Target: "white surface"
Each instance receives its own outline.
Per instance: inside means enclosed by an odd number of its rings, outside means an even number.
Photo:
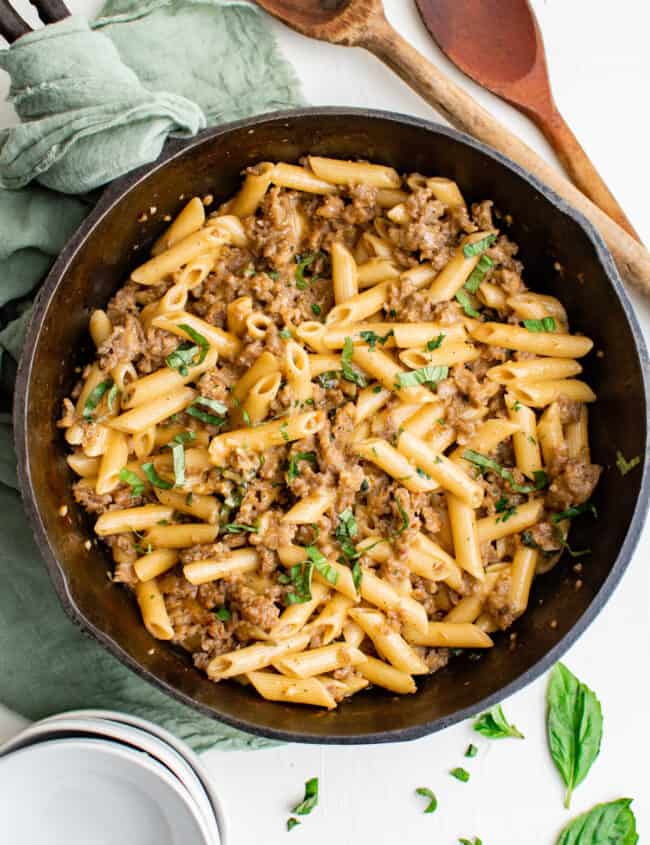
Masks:
[[[22,748],[0,759],[0,776],[3,786],[0,792],[0,815],[4,834],[13,845],[131,845],[206,845],[202,825],[191,797],[177,779],[163,766],[145,754],[106,740],[57,739]]]
[[[562,788],[546,752],[544,721],[544,678],[504,703],[506,712],[526,734],[526,741],[486,742],[465,724],[407,745],[346,748],[293,746],[251,753],[210,752],[202,757],[226,806],[232,845],[274,845],[286,842],[285,821],[293,804],[302,798],[303,782],[314,775],[321,778],[321,804],[290,836],[313,845],[418,842],[452,845],[461,837],[480,836],[485,845],[551,845],[570,815],[562,807]],[[646,243],[650,243],[650,217],[647,212],[647,92],[650,85],[647,44],[650,7],[644,0],[533,0],[546,43],[557,102]],[[650,531],[647,525],[636,554],[614,598],[565,658],[568,666],[598,692],[606,715],[603,749],[586,782],[575,793],[572,815],[597,802],[632,796],[641,832],[650,832],[650,791],[648,787],[648,729],[650,623],[648,619]],[[272,23],[282,46],[303,80],[307,98],[314,104],[349,105],[384,108],[436,119],[434,112],[384,67],[365,52],[314,43]],[[389,18],[404,35],[544,156],[553,159],[545,142],[526,119],[455,72],[429,39],[410,0],[384,0]],[[422,816],[423,801],[412,793],[420,785],[434,788],[440,803],[436,815]],[[23,720],[0,713],[0,737],[16,730]],[[468,785],[454,781],[446,772],[461,764],[473,773]],[[637,313],[650,339],[650,308],[634,296]],[[68,5],[76,11],[95,11],[98,0],[76,0]],[[462,753],[471,740],[481,748],[477,759],[465,761]],[[0,123],[9,121],[9,109],[0,112]]]
[[[204,845],[225,845],[220,839],[215,815],[205,790],[193,769],[181,755],[165,742],[148,731],[106,718],[94,718],[82,713],[77,714],[66,714],[49,718],[28,727],[0,748],[0,755],[5,755],[24,747],[49,740],[62,739],[73,734],[76,738],[107,739],[121,743],[127,748],[143,751],[175,775],[194,801],[205,823],[205,833],[209,840]]]

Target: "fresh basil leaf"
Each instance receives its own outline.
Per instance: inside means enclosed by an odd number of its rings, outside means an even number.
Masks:
[[[399,374],[395,388],[400,389],[406,387],[421,385],[427,385],[433,388],[437,386],[439,382],[447,378],[449,370],[448,366],[427,366],[408,372]]]
[[[177,434],[172,438],[172,442],[178,444],[183,444],[187,442],[193,442],[196,438],[196,433],[191,430],[187,430]]]
[[[634,814],[630,807],[632,799],[622,798],[615,801],[596,805],[592,809],[572,820],[562,831],[555,845],[636,845],[639,841]]]
[[[441,345],[445,337],[445,334],[441,333],[434,339],[428,341],[426,345],[426,350],[430,352],[437,350]]]
[[[297,265],[295,271],[296,287],[300,290],[304,290],[308,288],[310,281],[317,281],[316,276],[309,280],[305,279],[305,272],[316,260],[318,258],[323,256],[323,252],[316,252],[300,256],[296,256],[295,258]]]
[[[290,441],[289,440],[288,427],[288,422],[284,422],[280,427],[280,432],[282,439],[286,442]],[[250,424],[250,420],[249,418],[249,422]]]
[[[217,426],[221,426],[226,422],[228,409],[225,404],[217,400],[213,400],[199,395],[186,410],[187,414],[207,424]],[[219,414],[220,416],[201,410],[199,406],[207,407]]]
[[[107,398],[107,408],[109,412],[112,412],[116,400],[120,392],[120,391],[116,384],[113,384],[108,393]]]
[[[159,477],[156,471],[153,463],[149,462],[141,465],[141,468],[150,483],[155,487],[166,490],[172,489],[173,485]]]
[[[302,802],[301,802],[293,808],[292,812],[298,815],[309,815],[318,804],[319,792],[319,782],[318,778],[312,778],[305,783],[305,794]]]
[[[287,821],[286,825],[288,833],[292,830],[297,826],[301,824],[301,822],[297,819],[293,817],[290,817]]]
[[[462,845],[482,845],[482,840],[475,836],[473,840],[461,838],[457,841]]]
[[[316,546],[307,546],[306,550],[309,561],[313,564],[314,569],[330,584],[335,585],[338,583],[338,573],[335,568],[330,565],[326,558]]]
[[[200,350],[199,359],[194,363],[200,364],[204,361],[208,351],[209,351],[209,341],[201,334],[189,325],[182,323],[177,326],[186,333],[195,344],[197,344]]]
[[[222,621],[226,621],[230,620],[232,615],[230,610],[224,606],[213,612],[218,619]]]
[[[524,739],[524,735],[513,725],[509,723],[500,705],[498,705],[482,715],[474,722],[473,726],[474,730],[486,737],[491,739],[512,738]]]
[[[549,482],[546,472],[543,470],[533,470],[533,476],[536,490],[540,490],[544,489],[548,486]]]
[[[137,474],[124,467],[120,470],[119,477],[120,481],[127,483],[131,488],[131,497],[137,497],[142,496],[145,490],[145,484]]]
[[[317,461],[316,453],[309,451],[311,452],[298,452],[293,454],[290,459],[287,474],[287,481],[290,482],[296,479],[300,473],[299,464],[302,461],[307,461],[316,467]]]
[[[367,382],[364,376],[352,367],[353,345],[352,338],[348,336],[345,339],[344,346],[341,354],[343,378],[348,381],[362,388],[367,386]]]
[[[505,523],[514,515],[517,513],[517,507],[510,504],[508,498],[502,495],[495,505],[495,512],[501,515],[496,518],[497,523],[501,522]]]
[[[312,313],[316,316],[320,316],[322,311],[321,307],[318,303],[314,303],[311,305],[311,309]]]
[[[567,519],[572,519],[588,511],[593,514],[594,518],[599,517],[595,505],[591,502],[585,502],[583,504],[571,507],[565,511],[553,514],[551,517],[552,522],[556,524]]]
[[[415,790],[416,794],[417,794],[430,800],[423,812],[426,814],[432,813],[437,809],[438,805],[437,799],[434,793],[429,788],[425,787],[420,787]]]
[[[395,501],[402,521],[400,528],[395,531],[390,537],[395,537],[399,536],[403,533],[408,529],[410,525],[410,521],[409,517],[407,513],[404,509],[399,501]]]
[[[477,292],[487,273],[494,265],[494,263],[490,257],[484,254],[481,257],[477,265],[468,278],[464,285],[466,290],[473,294]]]
[[[467,758],[475,758],[478,753],[478,749],[475,745],[471,744],[467,748],[464,755]]]
[[[311,600],[312,596],[311,591],[311,584],[314,568],[314,564],[310,561],[295,565],[290,568],[288,576],[280,576],[279,583],[292,583],[294,588],[292,592],[286,595],[285,600],[288,605],[301,604]]]
[[[110,390],[113,383],[112,379],[107,379],[95,386],[86,399],[83,410],[83,417],[87,420],[92,420],[92,414],[98,405],[105,393]]]
[[[528,331],[536,333],[545,332],[552,332],[556,330],[556,322],[554,318],[550,317],[545,317],[541,319],[522,320],[523,324]]]
[[[569,807],[573,791],[586,777],[600,750],[603,722],[601,705],[593,691],[575,677],[562,663],[558,663],[552,671],[547,692],[547,737],[551,756],[567,788],[565,807]]]
[[[496,240],[496,234],[489,234],[484,238],[473,243],[465,244],[463,247],[463,253],[464,257],[469,258],[482,254],[494,244]]]
[[[391,328],[383,337],[370,330],[364,330],[359,333],[360,337],[369,345],[370,349],[374,349],[377,343],[383,346],[394,333],[394,332]]]
[[[200,354],[200,348],[196,345],[190,344],[185,342],[179,345],[176,350],[169,354],[165,359],[167,366],[178,371],[180,375],[184,377],[188,375],[190,366],[194,366],[198,361],[195,360],[197,355]]]
[[[183,442],[177,442],[179,441],[168,444],[172,454],[173,467],[176,487],[183,487],[185,484],[185,455]]]
[[[482,472],[491,471],[495,472],[508,482],[512,490],[519,493],[525,494],[533,492],[539,488],[537,486],[525,485],[519,485],[515,480],[511,471],[502,467],[494,460],[471,449],[468,449],[463,452],[463,458],[478,467]]]
[[[228,534],[255,533],[259,532],[259,527],[245,524],[235,523],[228,523],[221,526],[221,532]]]
[[[616,465],[621,475],[624,476],[641,463],[641,459],[640,456],[636,456],[628,461],[620,451],[617,451],[616,456]]]
[[[476,319],[480,318],[480,313],[473,307],[468,295],[463,288],[456,293],[455,297],[463,309],[464,313],[468,316]]]
[[[470,779],[470,774],[464,768],[458,767],[450,771],[451,776],[460,781],[466,784]]]

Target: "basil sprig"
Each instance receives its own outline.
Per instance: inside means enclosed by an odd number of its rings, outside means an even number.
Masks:
[[[579,681],[563,664],[558,663],[552,671],[547,692],[547,734],[549,749],[553,760],[567,788],[565,803],[565,807],[569,807],[573,791],[586,777],[599,752],[602,737],[603,719],[601,705],[593,691]]]
[[[524,739],[524,735],[519,731],[515,725],[509,723],[500,705],[497,705],[487,712],[483,714],[474,722],[473,726],[474,730],[486,737],[491,739],[512,738]]]
[[[572,820],[562,831],[555,845],[636,845],[639,841],[634,814],[630,807],[632,799],[622,798],[615,801],[596,805],[592,809]]]
[[[109,378],[95,386],[88,396],[84,405],[83,412],[84,419],[88,420],[92,420],[92,415],[105,393],[110,390],[113,384],[113,380]]]

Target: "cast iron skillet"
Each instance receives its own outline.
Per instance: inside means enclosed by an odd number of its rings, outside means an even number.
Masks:
[[[208,131],[188,143],[170,145],[159,160],[111,186],[58,258],[38,298],[18,376],[15,417],[21,489],[38,544],[66,613],[134,671],[197,710],[247,731],[289,741],[355,743],[406,740],[430,733],[468,717],[528,684],[556,661],[596,616],[620,579],[637,542],[650,491],[647,466],[622,478],[613,466],[617,447],[628,456],[645,454],[648,435],[647,387],[648,357],[640,332],[607,249],[587,221],[510,161],[460,133],[432,123],[395,114],[345,109],[311,109],[268,115]],[[212,193],[218,201],[236,190],[242,168],[260,160],[295,160],[306,153],[382,161],[401,170],[453,177],[470,202],[491,197],[502,212],[512,214],[511,236],[520,246],[530,288],[558,295],[567,307],[572,327],[594,338],[596,351],[586,359],[585,376],[600,396],[591,417],[592,459],[608,467],[594,499],[602,518],[577,519],[570,539],[575,548],[592,547],[594,555],[583,559],[582,588],[577,591],[569,555],[549,574],[535,581],[529,612],[516,624],[516,648],[506,636],[497,635],[497,646],[476,660],[464,655],[430,678],[418,679],[418,694],[399,698],[376,691],[361,693],[332,713],[267,702],[235,683],[212,684],[183,653],[150,638],[128,593],[105,578],[112,562],[100,544],[84,549],[92,525],[72,499],[63,438],[55,425],[63,399],[78,378],[76,368],[92,358],[87,329],[90,310],[103,306],[136,265],[145,260],[149,246],[164,227],[163,214],[176,214],[187,197]],[[66,503],[70,516],[62,520],[57,511]],[[142,223],[137,218],[152,207],[157,209]]]

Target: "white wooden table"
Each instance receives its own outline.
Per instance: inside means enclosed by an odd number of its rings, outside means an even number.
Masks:
[[[450,845],[462,837],[480,836],[485,845],[551,845],[569,816],[562,806],[562,788],[546,752],[544,729],[544,678],[505,702],[506,712],[527,736],[525,741],[488,742],[472,732],[468,723],[413,743],[346,748],[298,745],[251,753],[209,752],[203,759],[223,797],[230,822],[231,845],[274,845],[286,842],[285,822],[292,804],[301,798],[304,780],[316,775],[321,779],[320,806],[290,836],[311,845],[405,842]],[[650,243],[647,166],[649,69],[647,43],[650,9],[645,0],[533,0],[546,43],[557,102],[646,243]],[[640,830],[648,835],[650,819],[648,702],[650,698],[650,654],[649,585],[650,529],[647,525],[625,579],[606,608],[564,659],[572,670],[598,692],[606,718],[602,752],[586,782],[576,792],[571,813],[580,813],[595,803],[623,796],[633,797]],[[431,109],[368,53],[311,42],[273,22],[272,28],[303,81],[307,98],[314,104],[381,108],[437,119]],[[554,159],[537,130],[524,118],[454,70],[429,39],[411,0],[384,0],[389,18],[403,34],[544,156]],[[421,784],[435,790],[440,804],[435,815],[422,815],[423,801],[413,794]],[[24,721],[0,708],[0,740],[16,731]],[[650,306],[634,296],[637,312],[650,342]],[[72,11],[91,14],[101,6],[98,0],[71,0]],[[449,777],[449,768],[466,764],[473,776],[465,785]],[[477,759],[465,762],[462,754],[471,740],[481,748]],[[0,126],[13,120],[9,107],[0,106]]]

